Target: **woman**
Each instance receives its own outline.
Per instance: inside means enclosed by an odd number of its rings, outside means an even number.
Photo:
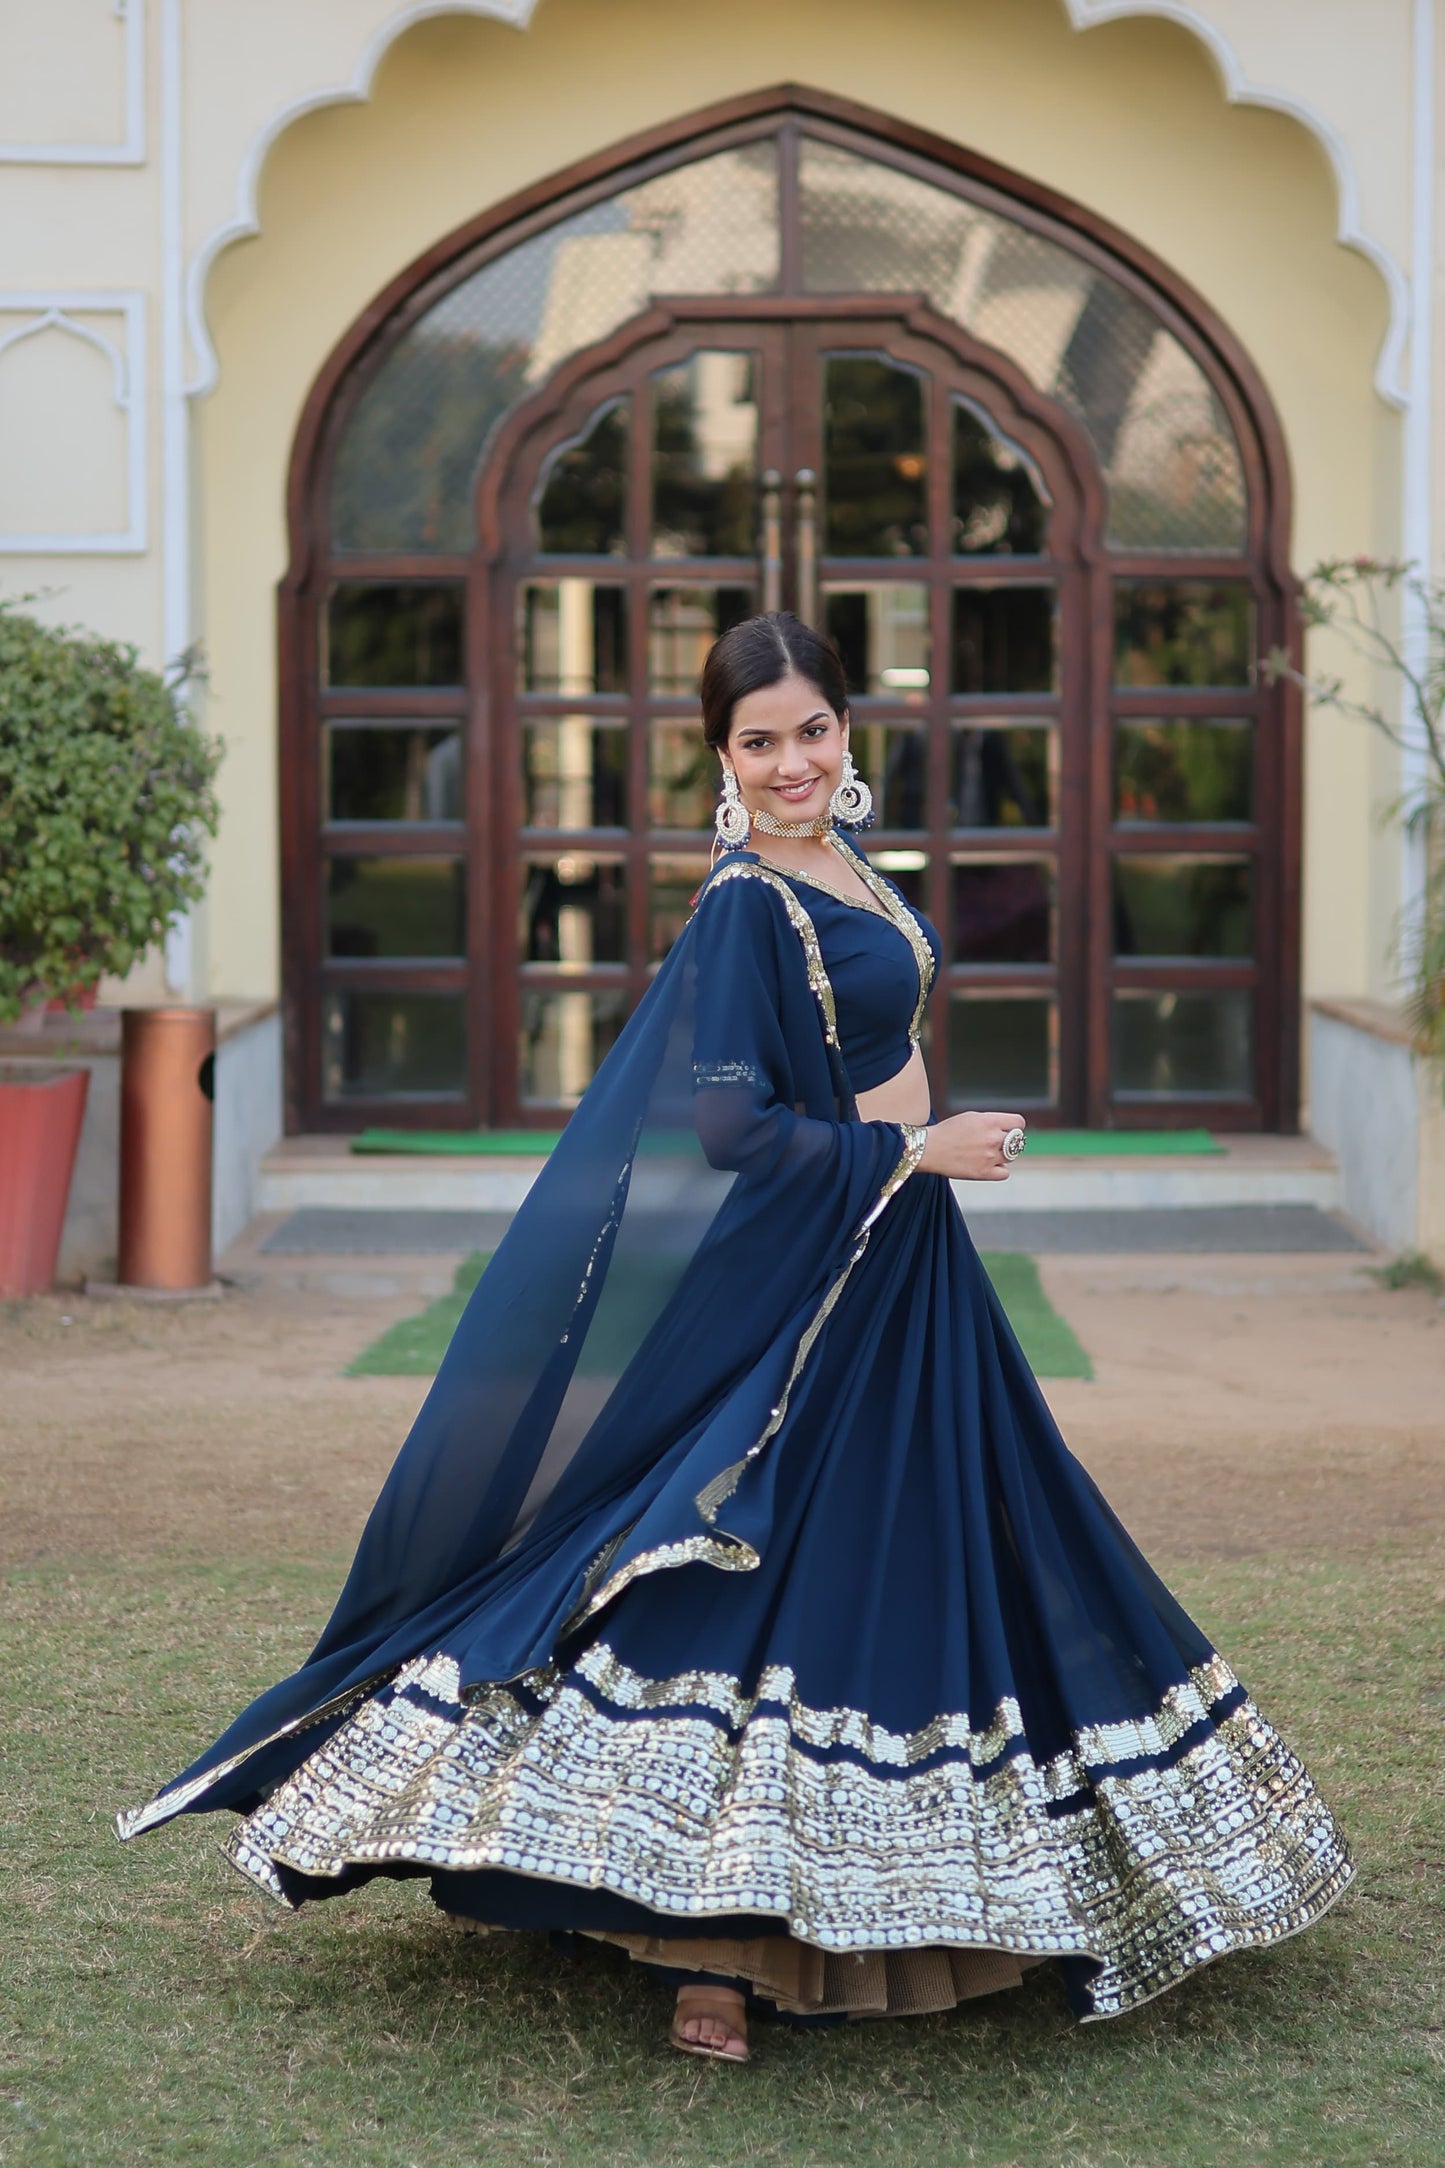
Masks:
[[[747,1998],[799,2017],[942,2009],[1057,1960],[1084,2019],[1130,2010],[1218,1954],[1275,1941],[1318,1918],[1351,1878],[1346,1847],[1307,1774],[1151,1571],[1064,1446],[971,1244],[949,1180],[1005,1180],[1026,1126],[1016,1113],[966,1112],[933,1123],[919,1037],[938,939],[840,829],[870,811],[851,764],[843,671],[833,645],[786,614],[741,623],[714,646],[701,683],[705,734],[724,771],[717,862],[687,925],[482,1278],[368,1524],[333,1618],[302,1670],[265,1694],[155,1802],[119,1818],[123,1837],[187,1810],[239,1810],[229,1856],[258,1885],[291,1906],[385,1874],[428,1874],[441,1907],[481,1923],[579,1932],[613,1942],[679,1982],[672,2041],[689,2052],[745,2060]]]

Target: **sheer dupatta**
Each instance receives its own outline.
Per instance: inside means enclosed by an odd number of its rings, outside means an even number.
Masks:
[[[246,1811],[403,1662],[444,1645],[459,1659],[464,1689],[519,1676],[546,1663],[562,1639],[639,1574],[699,1560],[736,1570],[756,1558],[722,1523],[731,1490],[781,1422],[789,1391],[881,1208],[918,1162],[919,1138],[893,1123],[858,1121],[839,1056],[832,997],[811,920],[785,879],[748,854],[732,854],[711,875],[688,924],[576,1112],[470,1298],[434,1382],[370,1515],[333,1615],[302,1668],[258,1698],[199,1759],[150,1803],[118,1818],[125,1837],[181,1811],[224,1806]]]

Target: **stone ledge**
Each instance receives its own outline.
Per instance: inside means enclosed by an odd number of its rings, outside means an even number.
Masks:
[[[1311,1013],[1360,1031],[1379,1039],[1410,1049],[1412,1043],[1409,1028],[1402,1014],[1390,1004],[1371,998],[1324,998],[1312,1000],[1308,1005]]]
[[[86,1058],[118,1057],[120,1051],[121,1011],[118,1007],[99,1007],[73,1016],[63,1012],[48,1013],[39,1032],[0,1026],[0,1057],[9,1060],[65,1061]],[[275,1014],[280,1004],[274,1000],[248,1002],[219,1000],[208,1004],[216,1010],[218,1047]],[[157,1002],[138,1006],[163,1007],[171,1004]]]

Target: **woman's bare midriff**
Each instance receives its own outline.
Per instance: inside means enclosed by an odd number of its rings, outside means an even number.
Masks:
[[[932,1110],[926,1069],[921,1050],[915,1045],[905,1066],[885,1083],[856,1094],[857,1113],[861,1120],[888,1120],[916,1125],[926,1124]]]

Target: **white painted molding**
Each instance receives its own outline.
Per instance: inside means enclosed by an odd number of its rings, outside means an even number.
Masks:
[[[1409,397],[1400,372],[1409,330],[1410,294],[1405,274],[1391,252],[1360,224],[1358,183],[1349,150],[1332,124],[1313,105],[1289,92],[1250,82],[1228,38],[1185,0],[1063,0],[1073,27],[1079,31],[1129,16],[1156,16],[1173,20],[1203,43],[1215,62],[1228,101],[1277,109],[1309,129],[1323,146],[1335,176],[1338,201],[1337,240],[1366,257],[1379,272],[1387,291],[1391,315],[1375,371],[1375,388],[1392,406],[1405,407]],[[186,391],[201,396],[215,388],[219,365],[205,319],[205,285],[215,258],[231,243],[261,231],[256,198],[261,170],[270,148],[287,127],[307,113],[332,104],[368,101],[379,63],[394,41],[417,23],[431,16],[468,14],[491,18],[523,30],[528,27],[539,0],[410,0],[372,35],[348,81],[299,96],[277,110],[251,140],[238,173],[234,215],[214,228],[192,258],[187,278],[187,325],[198,368]]]
[[[1432,510],[1434,467],[1432,391],[1435,140],[1436,51],[1434,0],[1413,0],[1412,195],[1411,246],[1414,302],[1409,339],[1409,397],[1403,435],[1402,507],[1403,553],[1427,583],[1435,574]],[[1402,837],[1399,897],[1405,926],[1417,924],[1424,902],[1428,868],[1425,836]],[[1430,638],[1428,612],[1420,596],[1406,591],[1403,608],[1402,641],[1412,664],[1422,677],[1428,674]],[[1401,787],[1409,793],[1426,781],[1428,766],[1423,722],[1405,707],[1400,769]]]
[[[0,144],[0,164],[117,166],[143,164],[145,157],[146,0],[110,0],[111,14],[123,27],[123,47],[125,136],[120,144]]]
[[[187,391],[184,320],[184,135],[183,0],[161,0],[160,99],[161,381],[161,514],[162,654],[167,665],[173,664],[192,644],[190,439],[190,411]],[[196,993],[197,946],[193,911],[185,908],[168,923],[163,946],[166,992],[189,1001]]]
[[[205,286],[212,263],[229,244],[260,232],[257,195],[261,171],[270,148],[286,129],[309,112],[335,104],[368,102],[379,64],[394,41],[424,19],[440,16],[472,15],[492,19],[523,31],[528,27],[539,0],[414,0],[397,11],[370,39],[348,81],[299,96],[277,110],[251,140],[238,174],[234,215],[209,234],[191,261],[187,283],[187,323],[198,370],[186,389],[195,396],[214,390],[218,375],[218,362],[205,319]]]
[[[125,417],[127,436],[127,526],[123,531],[70,534],[29,534],[0,532],[0,553],[32,555],[140,554],[146,550],[147,409],[146,330],[146,297],[142,291],[0,292],[0,313],[24,315],[28,320],[0,339],[0,354],[27,338],[54,327],[98,348],[112,363],[115,405]],[[96,330],[73,319],[79,314],[121,316],[126,324],[123,350]]]
[[[1391,251],[1364,230],[1360,219],[1358,182],[1350,152],[1336,129],[1313,105],[1289,92],[1254,83],[1247,78],[1235,50],[1219,28],[1184,0],[1064,0],[1071,22],[1079,31],[1131,16],[1163,17],[1180,25],[1202,42],[1215,62],[1228,102],[1269,108],[1293,118],[1310,130],[1321,144],[1331,164],[1337,188],[1337,241],[1365,256],[1381,274],[1390,302],[1390,319],[1377,360],[1374,382],[1378,393],[1394,407],[1406,408],[1411,394],[1401,374],[1411,320],[1410,283]]]

